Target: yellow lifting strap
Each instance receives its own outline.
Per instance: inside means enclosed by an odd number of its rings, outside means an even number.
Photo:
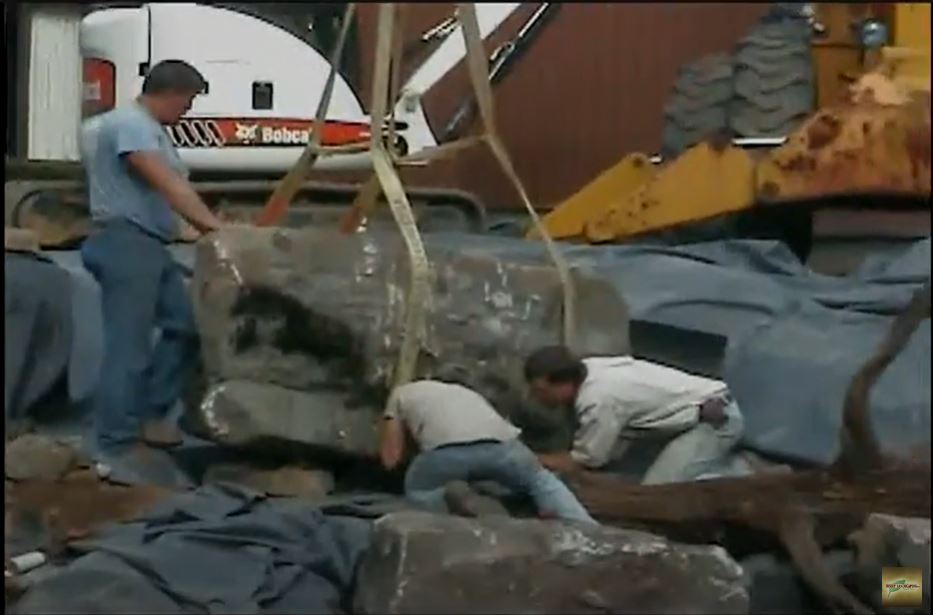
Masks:
[[[569,268],[532,205],[525,189],[515,170],[507,151],[498,133],[494,118],[492,95],[488,71],[488,65],[484,51],[474,3],[459,3],[457,15],[461,25],[467,51],[466,60],[483,127],[484,138],[497,161],[513,185],[528,212],[539,235],[544,241],[547,250],[557,270],[562,290],[563,306],[563,341],[570,349],[575,349],[576,345],[575,315],[576,297],[570,274]]]
[[[426,307],[430,298],[429,276],[430,272],[427,257],[413,213],[392,158],[386,148],[380,123],[377,129],[371,130],[370,147],[375,173],[405,244],[409,259],[410,273],[401,346],[394,376],[393,388],[411,381],[414,377],[425,331]],[[374,127],[386,117],[390,86],[390,65],[394,51],[393,39],[396,8],[395,3],[381,3],[379,7],[377,37],[370,117]],[[368,196],[378,196],[378,191],[370,190]]]
[[[466,50],[466,62],[483,126],[483,136],[467,137],[418,152],[396,161],[392,152],[386,150],[384,141],[373,134],[371,149],[375,174],[364,186],[341,225],[343,232],[353,232],[375,206],[381,186],[409,252],[411,273],[404,332],[393,384],[399,386],[414,378],[419,351],[424,338],[425,311],[429,297],[428,277],[430,273],[423,244],[409,204],[393,163],[415,160],[437,160],[482,142],[486,143],[521,198],[557,269],[563,297],[563,341],[570,348],[576,347],[576,300],[570,270],[538,216],[497,132],[493,113],[492,92],[489,82],[489,72],[474,4],[458,4],[458,16]],[[387,100],[395,101],[395,83],[390,83],[390,64],[397,71],[401,60],[395,20],[396,8],[395,4],[383,3],[379,9],[372,105],[369,116],[374,120],[385,116]],[[390,119],[390,127],[394,122],[394,116]]]
[[[325,153],[337,153],[357,151],[359,147],[355,145],[332,148],[333,152],[321,147],[321,137],[326,120],[326,115],[332,96],[337,74],[341,61],[347,35],[355,13],[355,3],[349,3],[346,8],[337,41],[330,59],[330,68],[327,80],[316,110],[315,118],[312,127],[309,142],[299,158],[286,175],[279,183],[255,220],[256,226],[271,226],[279,223],[285,215],[292,200],[299,190],[307,177],[319,154]]]
[[[481,137],[467,137],[424,150],[400,159],[387,149],[381,131],[372,131],[370,148],[375,173],[362,188],[348,214],[341,222],[341,231],[352,233],[375,206],[381,190],[384,194],[406,245],[411,269],[402,342],[392,386],[398,386],[410,381],[415,375],[418,356],[424,340],[426,310],[430,300],[429,265],[412,210],[395,167],[395,163],[441,159],[482,142],[487,143],[496,159],[520,196],[557,269],[563,296],[563,342],[571,348],[576,347],[575,316],[575,296],[569,269],[534,209],[495,128],[492,99],[487,63],[473,4],[460,4],[458,15],[465,42],[467,65],[484,129]],[[397,6],[393,3],[381,3],[379,9],[376,52],[370,113],[373,124],[386,117],[388,100],[394,102],[398,84],[397,73],[390,76],[390,67],[398,72],[401,58],[396,17]],[[394,130],[394,105],[389,119],[389,134]]]

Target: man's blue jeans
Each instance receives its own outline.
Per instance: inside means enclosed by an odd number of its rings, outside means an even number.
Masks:
[[[181,395],[186,376],[196,360],[198,351],[197,332],[191,303],[180,269],[163,243],[127,222],[117,222],[95,232],[82,244],[81,253],[84,264],[100,284],[104,327],[104,361],[95,401],[95,425],[99,447],[104,451],[118,449],[138,441],[142,421],[164,418]],[[161,329],[161,336],[154,350],[152,344],[153,328]]]
[[[743,433],[744,419],[737,404],[730,396],[729,403],[724,410],[727,420],[723,425],[716,427],[702,422],[671,440],[660,453],[643,478],[642,483],[648,485],[694,481],[705,475],[715,475],[727,468],[728,457]]]
[[[516,493],[530,496],[535,502],[540,515],[557,517],[563,519],[595,523],[570,489],[554,474],[542,466],[535,455],[519,439],[505,442],[483,442],[452,445],[422,452],[412,462],[405,476],[405,491],[407,497],[439,512],[447,512],[444,496],[444,486],[450,481],[494,481]]]

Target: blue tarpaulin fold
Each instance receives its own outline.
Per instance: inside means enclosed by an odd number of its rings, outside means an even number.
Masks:
[[[17,604],[13,612],[23,614],[66,613],[348,613],[358,563],[369,542],[370,523],[362,518],[327,516],[319,506],[298,500],[269,500],[251,491],[228,485],[211,485],[167,500],[139,521],[111,526],[94,539],[73,545],[83,554],[60,571],[35,585]]]

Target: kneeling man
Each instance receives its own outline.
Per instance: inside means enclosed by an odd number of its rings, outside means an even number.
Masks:
[[[396,468],[405,457],[406,431],[420,450],[408,468],[405,478],[406,496],[435,510],[477,514],[490,511],[488,505],[476,504],[484,499],[469,489],[465,481],[493,481],[517,493],[531,496],[541,516],[596,523],[561,479],[542,466],[538,459],[518,438],[520,430],[499,415],[483,396],[464,386],[432,380],[421,380],[397,387],[390,396],[385,412],[380,441],[380,455],[383,465],[389,469]]]
[[[621,455],[632,440],[645,437],[665,436],[671,439],[643,477],[644,485],[690,481],[719,470],[742,433],[743,419],[724,382],[697,376],[664,366],[626,356],[579,359],[562,346],[540,348],[528,357],[525,364],[525,376],[533,396],[546,406],[574,406],[578,424],[571,452],[539,456],[544,465],[558,471],[571,472],[582,467],[598,469]]]

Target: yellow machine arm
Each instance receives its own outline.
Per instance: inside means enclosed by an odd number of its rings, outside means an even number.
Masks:
[[[647,158],[640,154],[630,154],[552,210],[543,220],[551,237],[596,243],[620,241],[750,209],[757,204],[806,201],[863,194],[908,196],[929,199],[931,188],[930,155],[930,4],[899,3],[888,6],[885,18],[892,32],[892,46],[883,48],[873,57],[854,41],[848,46],[815,42],[812,48],[820,101],[839,101],[823,105],[777,148],[765,151],[746,150],[731,144],[702,142],[663,166],[646,165]],[[832,30],[851,38],[851,12],[867,5],[834,4],[819,6],[816,13],[845,24]],[[843,90],[830,92],[828,84]]]

